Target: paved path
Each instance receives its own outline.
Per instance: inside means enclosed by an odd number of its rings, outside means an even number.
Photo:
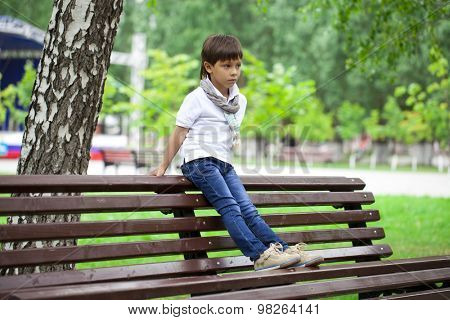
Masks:
[[[334,176],[357,177],[366,182],[366,186],[365,190],[373,192],[376,195],[409,195],[420,196],[445,197],[450,198],[450,174],[446,173],[401,172],[397,171],[379,171],[342,169],[314,168],[307,170],[303,168],[293,168],[289,167],[279,168],[258,168],[249,166],[243,167],[239,165],[235,165],[236,171],[240,174],[284,175],[326,176]],[[88,171],[90,175],[101,174],[115,174],[115,169],[109,166],[104,173],[102,161],[91,161]],[[14,174],[16,169],[17,162],[13,160],[0,160],[0,172],[5,173]],[[118,169],[118,174],[137,174],[133,167],[123,166]],[[179,170],[172,168],[166,173],[171,174],[182,174]]]

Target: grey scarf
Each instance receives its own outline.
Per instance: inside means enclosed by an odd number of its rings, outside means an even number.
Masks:
[[[239,102],[239,95],[237,95],[228,103],[225,97],[216,94],[214,87],[211,82],[204,79],[200,80],[200,86],[204,91],[209,99],[217,106],[223,110],[226,119],[228,123],[232,133],[232,149],[236,149],[240,144],[240,126],[236,117],[236,113],[237,113],[240,107]]]

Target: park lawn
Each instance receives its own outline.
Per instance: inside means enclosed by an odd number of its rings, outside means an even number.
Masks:
[[[303,160],[299,159],[291,161],[285,160],[271,160],[263,159],[259,160],[235,157],[233,161],[237,164],[250,166],[254,166],[257,164],[263,166],[283,167],[316,168],[339,169],[350,169],[348,161],[330,162],[319,162],[306,164]],[[400,172],[407,172],[438,173],[439,169],[435,166],[427,165],[418,165],[415,171],[412,170],[411,165],[398,165],[395,171]],[[390,164],[383,163],[377,164],[375,168],[371,168],[370,164],[366,162],[357,162],[354,169],[361,170],[391,171],[391,167]]]
[[[380,210],[381,220],[377,222],[371,222],[367,225],[374,227],[378,226],[384,228],[386,236],[384,239],[374,241],[374,244],[389,244],[392,248],[394,253],[389,259],[410,258],[414,257],[450,254],[450,198],[439,198],[404,196],[376,196],[376,204],[363,206],[363,210],[372,208]],[[103,262],[83,263],[77,264],[77,268],[84,268],[114,266],[138,263],[158,262],[184,259],[182,255],[172,255],[172,256],[129,259]],[[141,219],[151,217],[165,217],[159,212],[131,212],[129,213],[107,213],[82,215],[82,221],[126,219]],[[110,242],[137,241],[144,241],[173,238],[178,238],[177,234],[162,235],[145,235],[110,238],[82,239],[78,242],[81,245]],[[273,228],[277,232],[289,232],[289,230],[308,229],[329,229],[346,227],[342,224],[311,227],[299,227]],[[273,213],[294,212],[292,208],[262,208],[260,213]],[[325,209],[329,211],[330,207],[306,207],[301,209],[295,209],[295,211],[319,211]],[[307,247],[310,249],[338,246],[342,246],[342,244],[314,244]],[[216,215],[215,210],[198,210],[197,215]],[[203,232],[202,235],[226,235],[226,232]],[[356,295],[339,296],[339,299],[355,299]],[[217,257],[226,254],[210,252],[209,257]],[[240,251],[234,249],[230,254],[241,255]],[[0,223],[6,223],[6,218],[1,216]],[[351,242],[344,245],[351,246]],[[184,298],[184,295],[177,298]]]
[[[385,242],[391,245],[394,253],[391,258],[396,259],[438,255],[446,255],[450,254],[450,198],[413,197],[401,196],[378,196],[374,205],[368,206],[380,209],[381,220],[371,225],[384,227],[386,235],[384,240],[376,241],[375,243]]]

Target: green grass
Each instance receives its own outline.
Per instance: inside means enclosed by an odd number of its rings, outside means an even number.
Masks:
[[[389,259],[410,258],[414,257],[450,254],[450,198],[413,197],[409,196],[376,196],[376,203],[369,206],[363,206],[364,209],[374,208],[380,210],[381,221],[368,223],[372,227],[381,227],[385,229],[386,238],[374,241],[374,244],[388,244],[392,247],[394,254]],[[168,255],[170,256],[128,259],[112,261],[77,264],[77,268],[86,268],[125,265],[130,264],[182,260],[183,255]],[[166,217],[161,212],[132,212],[130,213],[88,214],[82,215],[82,221],[153,218]],[[147,241],[161,239],[178,238],[178,234],[144,235],[110,238],[83,239],[79,241],[80,245],[130,241]],[[260,209],[261,213],[308,211],[319,211],[323,209],[330,210],[330,207],[310,207],[308,208],[266,208]],[[304,230],[321,228],[328,229],[346,227],[342,225],[328,225],[321,227],[301,227],[273,228],[277,232],[287,232],[295,230]],[[217,257],[227,255],[241,255],[239,250],[225,252],[209,253],[209,257]],[[315,244],[308,246],[308,249],[338,247],[344,244]],[[218,215],[214,210],[198,210],[196,215]],[[202,235],[227,235],[227,232],[202,232]],[[339,299],[355,299],[357,295],[338,296]],[[0,223],[6,223],[6,218],[1,216]],[[351,246],[351,242],[344,245]],[[186,296],[179,296],[180,299]]]
[[[392,257],[396,259],[436,255],[445,255],[450,254],[450,198],[413,197],[409,196],[376,196],[376,203],[367,207],[380,209],[381,220],[370,225],[384,227],[386,238],[375,242],[382,242],[390,244],[394,253]]]
[[[276,160],[270,161],[266,159],[261,160],[257,163],[262,164],[275,166],[305,168],[306,166],[305,162],[300,162],[300,159],[294,161]],[[341,169],[349,169],[349,161],[338,161],[340,162],[324,163],[316,162],[312,164],[313,165],[308,164],[308,168],[318,168]],[[374,170],[371,168],[369,163],[357,162],[354,169],[358,170],[362,170],[391,171],[391,168],[389,164],[377,164]],[[234,157],[234,163],[241,165],[246,164],[252,166],[254,166],[257,162],[255,159],[246,159],[238,157]],[[434,166],[421,165],[417,165],[417,170],[413,172],[437,172],[439,172],[438,168]],[[411,165],[398,165],[395,171],[404,172],[412,172]],[[444,167],[444,173],[446,170]]]
[[[387,171],[391,171],[390,165],[386,164],[378,164],[375,169],[372,169],[368,163],[356,163],[355,168],[353,169],[362,170],[368,170]],[[348,162],[337,162],[333,163],[317,163],[313,164],[312,168],[335,168],[342,169],[340,168],[349,169],[349,165]],[[433,166],[418,165],[416,172],[439,172],[438,168]],[[396,171],[404,172],[413,172],[413,171],[410,165],[398,165]]]

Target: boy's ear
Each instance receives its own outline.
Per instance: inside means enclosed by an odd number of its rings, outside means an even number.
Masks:
[[[212,70],[212,66],[209,62],[205,61],[204,62],[204,67],[205,69],[209,74]]]

